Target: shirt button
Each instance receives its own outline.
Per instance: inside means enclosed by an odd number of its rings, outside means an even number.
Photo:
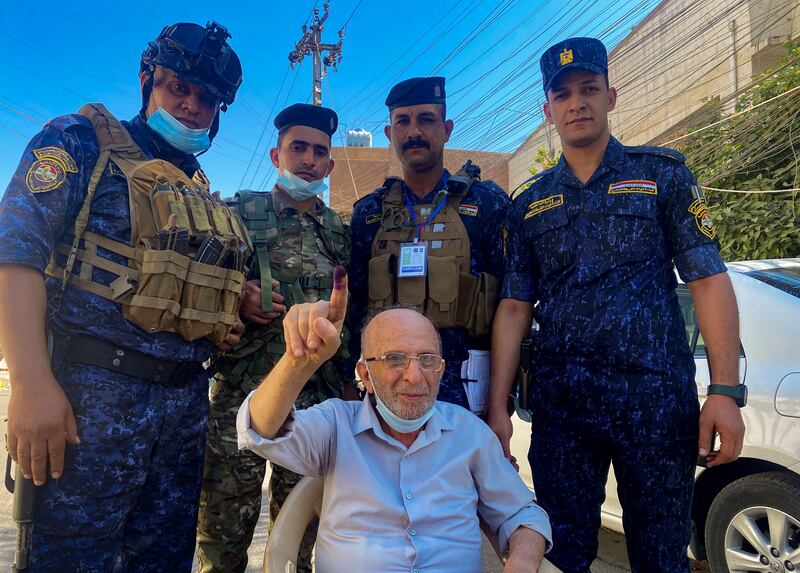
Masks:
[[[411,536],[415,536],[416,535],[416,531],[413,529],[412,528],[409,532],[409,533]]]
[[[407,493],[406,496],[407,499],[409,500],[413,499],[413,495],[411,493]]]
[[[413,571],[413,573],[420,573],[420,570],[418,568],[414,568]]]

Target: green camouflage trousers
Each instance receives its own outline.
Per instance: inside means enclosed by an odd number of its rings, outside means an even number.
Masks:
[[[261,510],[261,492],[266,470],[266,460],[249,451],[239,451],[237,446],[236,423],[237,412],[250,390],[255,388],[262,379],[254,380],[245,372],[242,385],[233,385],[218,372],[212,382],[210,393],[210,410],[204,472],[197,531],[199,573],[244,572],[247,564],[247,553]],[[301,477],[279,466],[273,465],[269,486],[270,502],[270,530],[285,499]],[[308,382],[295,403],[298,409],[306,408],[327,398],[321,394],[339,395],[320,384],[316,376]],[[317,520],[314,520],[304,534],[298,559],[298,572],[311,572],[311,555],[317,532]]]

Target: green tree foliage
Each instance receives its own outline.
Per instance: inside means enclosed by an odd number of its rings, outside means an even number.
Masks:
[[[687,162],[703,186],[733,190],[756,191],[800,188],[800,88],[790,94],[785,93],[800,86],[800,43],[788,44],[789,53],[776,68],[765,73],[738,100],[735,111],[744,113],[685,139],[679,147],[687,157]],[[721,250],[725,260],[738,260],[800,256],[800,193],[731,193],[706,190],[706,194],[718,233]],[[776,97],[774,101],[755,107]]]
[[[534,165],[528,168],[531,175],[535,175],[556,165],[560,157],[561,151],[553,157],[551,157],[543,146],[537,149],[537,153],[534,159]],[[529,180],[518,188],[515,192],[514,197],[526,189],[533,183]]]

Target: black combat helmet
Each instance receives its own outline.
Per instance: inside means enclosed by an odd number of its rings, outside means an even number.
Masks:
[[[184,80],[204,87],[211,94],[222,102],[221,110],[226,112],[227,106],[234,102],[236,93],[242,81],[242,70],[239,58],[226,41],[231,36],[225,27],[211,20],[203,27],[194,23],[179,23],[166,26],[154,41],[149,42],[141,57],[140,70],[147,74],[148,78],[143,88],[143,99],[142,114],[146,109],[153,83],[153,73],[157,65],[173,70]],[[219,118],[218,113],[212,124],[210,136],[216,135]]]

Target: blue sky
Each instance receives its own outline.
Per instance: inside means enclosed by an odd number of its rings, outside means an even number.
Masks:
[[[235,102],[223,117],[219,136],[201,161],[213,184],[226,197],[240,188],[263,189],[274,183],[274,171],[266,154],[275,139],[271,118],[286,104],[311,100],[311,59],[290,71],[287,55],[301,35],[300,28],[310,15],[314,0],[288,2],[155,0],[21,2],[12,0],[0,3],[0,189],[5,190],[27,142],[49,118],[76,111],[84,102],[101,101],[120,118],[129,119],[139,110],[138,61],[143,48],[168,22],[216,20],[229,28],[233,37],[230,42],[242,60],[245,79]],[[323,83],[323,104],[335,108],[340,116],[340,134],[358,126],[374,132],[373,146],[388,145],[382,130],[387,114],[382,102],[392,84],[411,76],[440,75],[447,77],[448,115],[456,121],[451,147],[512,152],[541,121],[541,85],[537,58],[549,44],[577,34],[602,38],[611,50],[659,1],[576,0],[572,2],[517,0],[405,0],[402,4],[369,0],[333,0],[322,41],[335,42],[339,28],[347,21],[342,63]],[[337,133],[333,145],[343,144]]]

